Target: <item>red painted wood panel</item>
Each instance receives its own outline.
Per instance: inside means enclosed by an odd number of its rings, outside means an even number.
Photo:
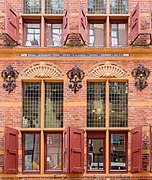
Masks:
[[[140,126],[141,127],[137,127],[131,130],[131,140],[132,138],[131,145],[131,172],[133,173],[137,173],[142,172],[142,127]]]
[[[83,173],[84,171],[84,131],[81,129],[76,128],[72,127],[70,127],[70,173]]]
[[[139,1],[133,10],[130,16],[130,35],[131,43],[133,43],[136,39],[138,36],[140,32],[140,6]]]
[[[81,38],[85,45],[87,42],[88,37],[87,30],[87,18],[82,6],[81,2],[79,2],[79,33],[81,37]]]
[[[5,146],[4,163],[4,173],[9,174],[17,174],[18,172],[18,131],[9,127],[5,127]]]
[[[63,27],[62,31],[63,29],[62,38],[62,44],[65,45],[68,38],[70,32],[69,29],[69,22],[70,24],[69,19],[69,2],[68,4],[64,14],[63,21]]]
[[[15,9],[7,2],[6,1],[6,5],[5,12],[6,10],[5,17],[5,32],[10,38],[16,42],[18,42],[19,38],[19,16]]]

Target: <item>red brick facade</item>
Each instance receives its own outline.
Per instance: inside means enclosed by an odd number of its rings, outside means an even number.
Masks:
[[[70,2],[70,32],[71,32],[67,46],[59,48],[26,48],[22,47],[22,19],[21,15],[22,11],[22,4],[21,0],[18,1],[14,0],[10,0],[10,2],[19,13],[20,17],[19,32],[20,36],[19,45],[15,47],[11,47],[15,44],[7,45],[11,42],[4,36],[5,30],[4,25],[5,9],[5,4],[4,0],[0,0],[0,5],[0,55],[0,73],[10,64],[20,73],[16,81],[17,87],[9,94],[3,87],[3,78],[0,76],[0,156],[0,179],[19,179],[23,180],[27,179],[32,180],[42,180],[54,179],[65,180],[63,179],[84,180],[151,180],[152,178],[151,168],[150,166],[152,159],[150,150],[152,146],[150,138],[150,126],[152,126],[152,74],[147,78],[148,86],[140,92],[134,85],[135,80],[131,73],[133,69],[138,67],[141,63],[146,68],[152,71],[152,52],[151,45],[148,45],[150,40],[149,34],[139,36],[136,43],[144,46],[140,47],[135,47],[131,46],[124,48],[90,48],[86,46],[83,46],[83,42],[78,33],[78,17],[79,17],[77,0]],[[41,62],[49,63],[56,66],[62,73],[62,79],[64,84],[63,119],[63,129],[69,126],[84,129],[85,133],[84,144],[85,153],[84,154],[84,166],[85,172],[81,174],[26,174],[22,173],[22,140],[21,136],[22,120],[22,87],[23,75],[32,65]],[[108,62],[121,68],[126,72],[125,80],[128,81],[128,156],[128,172],[123,174],[119,173],[114,173],[102,174],[92,173],[90,174],[86,172],[87,160],[86,150],[87,146],[87,140],[86,135],[87,129],[86,125],[87,117],[87,83],[88,79],[92,79],[89,76],[91,70],[98,65],[104,64]],[[19,132],[19,137],[18,141],[19,145],[18,150],[18,166],[19,174],[4,174],[4,147],[5,143],[4,134],[4,127],[7,126],[17,129]],[[130,130],[138,126],[142,126],[142,173],[131,173],[131,139]],[[69,80],[66,74],[74,65],[76,65],[85,72],[85,77],[82,81],[82,87],[75,95],[69,88]],[[145,0],[140,2],[141,30],[145,30],[150,29],[151,22],[149,21],[150,17],[149,7],[152,6],[152,1]],[[83,56],[67,56],[59,57],[55,56],[45,57],[41,56],[37,57],[20,56],[22,54],[83,54]],[[131,1],[129,3],[129,14],[131,12],[138,1]],[[114,57],[110,56],[110,54],[128,54],[130,56]],[[81,0],[84,7],[84,11],[87,11],[87,0]],[[95,54],[109,54],[109,55],[101,57],[93,56]],[[85,54],[93,54],[87,57]],[[130,41],[130,35],[129,37],[129,43]]]

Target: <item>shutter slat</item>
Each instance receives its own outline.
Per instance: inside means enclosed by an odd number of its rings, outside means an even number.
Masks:
[[[5,17],[5,32],[13,41],[18,42],[19,38],[19,16],[15,9],[7,2],[6,1],[6,5],[5,12],[6,10]]]
[[[81,38],[85,45],[87,42],[88,37],[87,34],[87,18],[82,6],[81,2],[79,2],[79,33],[81,37]]]
[[[135,41],[138,36],[140,32],[140,6],[139,1],[133,10],[130,16],[130,32],[131,44]]]
[[[133,173],[137,173],[142,172],[142,127],[137,127],[131,130],[131,140],[132,138],[131,145],[131,172]]]
[[[69,22],[70,24],[69,19],[69,4],[68,2],[67,7],[64,14],[63,21],[63,26],[62,30],[63,28],[62,39],[62,44],[65,45],[69,35]]]
[[[9,174],[17,174],[18,172],[18,131],[14,129],[7,127],[5,127],[5,146],[4,163],[4,173]]]

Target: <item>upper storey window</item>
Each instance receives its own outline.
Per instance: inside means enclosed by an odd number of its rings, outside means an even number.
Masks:
[[[128,14],[128,0],[110,0],[110,14]]]
[[[41,0],[23,0],[23,5],[24,9],[23,7],[23,13],[28,14],[40,14],[41,12]]]
[[[107,0],[109,1],[103,0],[88,0],[88,14],[108,14],[110,11],[110,14],[128,14],[128,0]],[[107,8],[108,3],[109,5]]]
[[[63,1],[61,0],[45,0],[45,13],[48,14],[63,14]]]
[[[106,0],[88,0],[88,13],[91,14],[106,14]]]
[[[61,0],[23,0],[23,13],[26,14],[41,14],[42,4],[45,4],[45,14],[63,14],[63,1]]]

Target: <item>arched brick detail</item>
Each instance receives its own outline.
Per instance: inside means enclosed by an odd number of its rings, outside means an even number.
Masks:
[[[111,63],[107,61],[105,64],[99,64],[90,69],[87,74],[88,74],[88,77],[103,78],[108,78],[106,77],[114,78],[118,78],[123,77],[127,75],[125,70],[124,70],[118,66],[113,64],[109,64]]]
[[[52,64],[45,62],[41,62],[33,64],[27,69],[25,70],[24,71],[21,76],[24,78],[26,77],[29,78],[50,78],[63,77],[63,74],[61,69],[53,64]]]

